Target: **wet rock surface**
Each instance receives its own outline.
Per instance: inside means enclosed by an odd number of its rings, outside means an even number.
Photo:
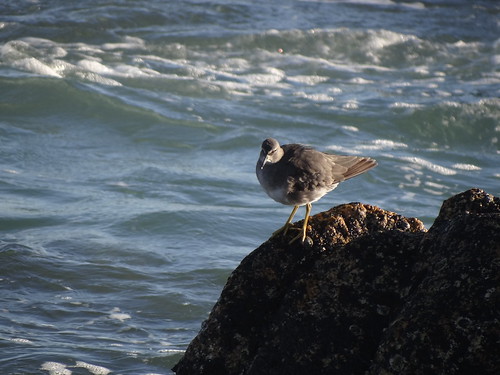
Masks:
[[[471,374],[500,374],[499,344],[500,340],[500,199],[475,188],[446,200],[433,226],[428,232],[417,218],[409,218],[372,206],[356,203],[342,205],[311,217],[308,233],[313,244],[288,243],[287,239],[277,237],[266,242],[246,257],[231,275],[210,315],[174,370],[178,374],[250,375],[263,374]]]

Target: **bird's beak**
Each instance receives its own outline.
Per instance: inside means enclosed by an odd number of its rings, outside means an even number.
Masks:
[[[268,160],[267,156],[263,150],[262,149],[260,156],[259,161],[261,161],[261,165],[260,169],[262,170],[263,169],[265,164],[266,164]]]
[[[266,163],[269,162],[269,158],[266,154],[266,156],[263,161],[261,167],[261,169],[263,169]]]

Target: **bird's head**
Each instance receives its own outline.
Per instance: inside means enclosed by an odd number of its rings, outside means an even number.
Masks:
[[[282,158],[284,152],[279,143],[275,138],[269,138],[263,141],[260,155],[259,160],[259,165],[262,170],[266,164],[271,163],[271,164],[276,163]]]

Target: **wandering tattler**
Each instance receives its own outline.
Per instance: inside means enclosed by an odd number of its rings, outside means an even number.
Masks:
[[[306,212],[301,232],[289,242],[291,243],[300,238],[303,243],[306,238],[306,231],[312,204],[337,187],[340,182],[356,176],[369,170],[377,165],[376,161],[368,157],[342,156],[324,153],[300,144],[288,144],[281,146],[278,141],[272,138],[268,138],[262,143],[262,147],[256,167],[256,175],[261,185],[269,196],[277,202],[287,205],[295,206],[284,226],[273,233],[273,237],[283,232],[285,236],[298,207],[306,204]]]

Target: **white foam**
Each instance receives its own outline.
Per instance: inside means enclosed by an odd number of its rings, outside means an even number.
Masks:
[[[88,56],[86,57],[90,59],[89,54],[94,55],[98,55],[103,53],[103,50],[97,46],[90,45],[83,43],[75,43],[71,45],[75,51],[76,51],[83,54],[84,53]],[[96,58],[98,57],[93,57]]]
[[[129,187],[129,184],[123,181],[117,181],[115,182],[109,182],[108,185],[113,186],[127,188],[125,187]]]
[[[409,162],[417,166],[425,168],[432,171],[433,172],[443,175],[455,175],[457,172],[452,169],[436,164],[422,158],[416,157],[401,157],[401,160],[404,160]]]
[[[295,76],[289,76],[287,77],[287,81],[309,85],[315,85],[326,81],[329,80],[329,77],[323,76],[311,75],[313,76],[305,75],[297,75]]]
[[[370,84],[374,83],[374,81],[368,80],[361,77],[356,77],[349,80],[347,81],[351,83],[360,85],[365,84]]]
[[[20,174],[20,172],[16,170],[12,169],[3,169],[2,171],[6,173],[13,174]]]
[[[375,150],[380,151],[389,149],[389,150],[406,148],[409,146],[404,143],[399,142],[395,142],[391,140],[381,139],[376,139],[367,144],[361,144],[354,147],[348,147],[336,145],[330,145],[325,148],[327,149],[346,154],[360,154],[367,150],[373,151]],[[342,128],[345,128],[352,131],[358,131],[358,129],[354,127],[343,126]],[[392,155],[385,155],[388,157],[392,157]],[[353,128],[352,130],[348,128]]]
[[[439,189],[439,191],[445,190],[448,187],[445,185],[430,181],[426,181],[425,184],[425,185],[430,187],[432,188]]]
[[[418,2],[404,2],[400,3],[396,3],[401,6],[410,8],[415,9],[425,9],[426,7],[424,3]]]
[[[61,78],[63,77],[55,70],[46,64],[37,59],[33,57],[23,58],[19,60],[13,62],[13,66],[22,70],[41,75],[45,76]]]
[[[416,193],[413,192],[403,191],[403,194],[400,199],[403,201],[413,201],[415,199]]]
[[[119,308],[115,307],[111,312],[110,311],[109,318],[118,320],[123,322],[124,321],[128,319],[132,319],[130,315],[125,313],[121,313]]]
[[[134,66],[122,64],[115,67],[115,68],[112,72],[112,74],[128,77],[145,77],[160,76],[160,73],[152,69],[146,68],[139,68]]]
[[[294,93],[294,95],[302,98],[317,102],[329,102],[334,101],[334,98],[326,94],[319,93],[315,94],[309,94],[302,91],[299,91]]]
[[[223,59],[214,64],[209,64],[213,59],[198,59],[193,63],[187,60],[188,47],[178,43],[174,43],[165,47],[173,58],[169,59],[148,54],[148,47],[142,38],[126,36],[116,43],[106,43],[99,45],[90,45],[82,43],[58,43],[44,39],[30,38],[9,42],[1,47],[2,56],[8,54],[11,64],[36,74],[59,78],[73,76],[85,81],[112,86],[122,86],[116,78],[151,78],[169,80],[194,80],[193,87],[203,91],[224,92],[237,95],[252,95],[255,89],[266,89],[269,96],[281,96],[284,89],[290,89],[291,84],[314,86],[330,80],[330,76],[314,75],[296,75],[288,77],[284,71],[266,63],[256,66],[247,59],[239,57]],[[357,72],[369,69],[380,71],[393,70],[376,65],[340,64],[332,60],[298,55],[286,55],[287,64],[298,64],[311,63],[324,65],[326,69],[344,70],[350,72]],[[377,49],[412,37],[384,30],[370,31],[365,36]],[[342,93],[340,88],[325,88],[326,92],[300,92],[296,95],[315,102],[331,102],[337,94]],[[303,35],[305,31],[299,30],[284,31],[268,30],[265,35],[299,34]],[[356,109],[360,106],[355,99],[343,103],[342,108],[347,110]],[[133,54],[130,65],[115,62],[121,60],[121,52]],[[262,60],[276,59],[275,52],[262,51]],[[352,82],[358,84],[372,84],[372,82],[357,76]],[[345,33],[345,29],[318,30],[322,33]],[[175,70],[174,75],[167,70]],[[368,51],[373,47],[367,46]],[[114,58],[109,58],[110,53]]]
[[[106,43],[100,46],[94,46],[81,43],[60,44],[46,39],[36,38],[25,38],[8,42],[0,47],[0,57],[2,61],[17,69],[48,77],[61,78],[71,75],[75,75],[83,80],[113,86],[121,86],[119,82],[109,77],[147,77],[158,76],[159,73],[145,66],[138,67],[133,65],[121,64],[116,65],[103,63],[102,57],[117,49],[123,50],[130,49],[145,49],[145,43],[142,39],[133,37],[124,37],[123,43]],[[70,51],[81,57],[79,60],[69,62],[61,59],[68,55]]]
[[[430,194],[435,195],[443,195],[444,193],[443,191],[439,190],[435,190],[427,188],[423,188],[423,192],[424,191]]]
[[[71,72],[75,70],[75,65],[69,63],[63,60],[58,59],[55,59],[50,63],[50,67],[56,72],[62,76],[64,76],[69,72]]]
[[[248,60],[241,58],[228,58],[223,61],[222,66],[224,68],[228,71],[237,72],[243,72],[248,69],[252,67]]]
[[[22,344],[27,344],[31,345],[35,344],[31,340],[22,338],[13,338],[9,340],[15,343]]]
[[[97,61],[85,59],[78,62],[77,65],[83,69],[92,72],[99,74],[111,74],[115,71]]]
[[[390,108],[422,108],[423,106],[424,105],[413,103],[400,102],[396,102],[389,105]]]
[[[470,171],[482,170],[480,169],[483,169],[475,165],[471,164],[470,164],[457,163],[452,165],[453,168],[458,169]]]
[[[112,319],[115,319],[121,321],[123,321],[131,318],[132,317],[128,314],[124,313],[113,313],[108,316]]]
[[[370,36],[365,45],[369,51],[378,50],[385,48],[389,46],[397,44],[406,42],[410,40],[418,40],[418,38],[412,35],[404,34],[382,29],[376,31],[370,30],[368,33]],[[377,63],[378,57],[372,56]]]
[[[359,149],[364,150],[383,150],[390,149],[407,148],[408,146],[407,144],[390,140],[384,139],[377,139],[370,142],[372,143],[369,144],[362,144],[356,147]]]
[[[123,42],[119,43],[106,43],[101,46],[104,50],[129,49],[145,49],[145,43],[142,39],[137,37],[125,36]]]
[[[95,59],[86,59],[78,61],[77,65],[83,70],[101,75],[105,75],[123,77],[143,77],[156,76],[160,74],[152,69],[142,69],[137,67],[124,64],[118,65],[116,67],[112,68],[105,65]]]
[[[444,90],[435,90],[435,94],[436,94],[442,97],[448,97],[452,96],[452,93],[449,92]]]
[[[176,349],[161,349],[157,352],[162,353],[171,354],[184,353],[185,351],[186,350]]]
[[[109,86],[121,86],[123,85],[119,82],[110,78],[107,78],[95,73],[89,72],[76,72],[75,75],[86,81],[91,82],[97,83]]]
[[[354,126],[350,126],[344,125],[345,126],[341,126],[341,128],[347,131],[355,132],[359,132],[359,128],[358,128]]]
[[[42,370],[49,371],[49,375],[71,375],[72,371],[68,370],[65,365],[60,363],[54,362],[44,362],[41,367]]]
[[[370,64],[356,64],[351,62],[347,63],[341,63],[324,59],[318,58],[302,58],[304,63],[310,62],[316,64],[321,63],[325,69],[331,69],[335,71],[350,73],[361,73],[367,70],[370,70],[380,72],[390,72],[394,71],[394,69],[378,65]],[[355,83],[368,83],[371,81],[361,78],[354,78],[349,81]]]
[[[358,109],[359,107],[359,103],[355,100],[350,100],[343,104],[342,103],[342,108],[345,109],[351,110],[354,109]]]
[[[265,85],[263,86],[273,85],[283,80],[285,74],[282,70],[274,68],[265,68],[266,73],[256,74],[250,74],[242,75],[241,78],[244,78],[248,82],[254,85],[259,86]]]
[[[107,368],[104,367],[91,364],[81,361],[77,361],[74,367],[77,368],[83,368],[87,370],[91,373],[95,375],[106,375],[110,373],[112,371]]]

